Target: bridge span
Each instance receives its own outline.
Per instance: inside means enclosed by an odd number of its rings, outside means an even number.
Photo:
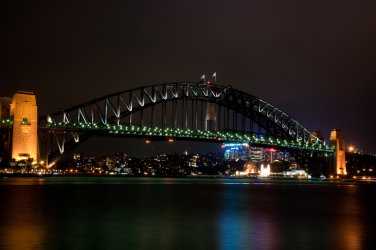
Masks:
[[[30,96],[36,97],[32,93],[17,92],[11,101],[10,112],[6,115],[1,115],[0,128],[2,132],[5,146],[14,159],[18,160],[28,158],[32,158],[35,162],[39,157],[50,165],[56,162],[64,154],[94,135],[108,136],[139,137],[156,140],[172,139],[203,141],[220,143],[227,142],[241,142],[261,147],[276,147],[289,151],[296,159],[303,168],[314,175],[332,173],[346,175],[346,168],[343,164],[343,159],[338,160],[338,150],[343,146],[342,133],[337,133],[331,137],[332,146],[326,144],[322,137],[316,132],[309,131],[290,115],[261,98],[228,86],[198,82],[180,82],[174,83],[158,84],[131,89],[100,97],[72,107],[59,110],[53,113],[41,116],[36,121],[37,113],[36,103],[27,101]],[[22,143],[31,144],[34,149],[21,149],[26,152],[16,151]],[[39,142],[38,146],[29,142],[38,134]],[[17,141],[18,135],[22,136],[21,141]],[[334,160],[336,155],[335,164],[330,165]]]

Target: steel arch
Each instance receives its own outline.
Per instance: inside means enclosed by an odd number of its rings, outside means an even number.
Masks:
[[[180,82],[178,83],[170,83],[150,85],[123,91],[97,98],[73,107],[55,112],[40,119],[40,126],[42,127],[49,123],[78,124],[80,123],[89,124],[99,123],[105,125],[114,123],[122,118],[154,105],[175,100],[190,99],[201,100],[207,102],[215,103],[220,106],[226,107],[244,115],[261,126],[272,135],[289,139],[304,143],[313,141],[320,144],[325,144],[323,142],[304,127],[295,119],[270,103],[255,96],[228,86],[213,84],[207,84],[200,82]]]

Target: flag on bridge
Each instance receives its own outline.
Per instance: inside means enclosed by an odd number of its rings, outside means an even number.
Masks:
[[[204,81],[205,83],[205,74],[201,76],[201,81]]]

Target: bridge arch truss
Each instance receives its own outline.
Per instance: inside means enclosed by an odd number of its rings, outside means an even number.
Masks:
[[[159,84],[136,88],[104,96],[67,109],[57,111],[41,118],[38,125],[43,129],[55,135],[60,153],[64,151],[65,145],[70,146],[89,137],[90,133],[83,133],[85,127],[106,127],[122,125],[145,127],[159,127],[164,128],[221,131],[239,131],[254,134],[263,134],[302,143],[315,143],[324,146],[324,142],[319,139],[292,117],[278,108],[260,98],[228,86],[190,82]],[[67,137],[68,132],[71,136],[68,141]]]

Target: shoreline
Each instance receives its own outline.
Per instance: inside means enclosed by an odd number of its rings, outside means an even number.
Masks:
[[[234,176],[212,175],[198,175],[176,176],[142,176],[120,175],[97,175],[83,174],[61,175],[46,174],[42,175],[34,174],[6,174],[2,173],[0,176],[1,179],[14,178],[64,178],[68,177],[95,178],[119,178],[138,179],[164,179],[162,178],[171,179],[215,179],[247,181],[251,181],[257,183],[298,183],[309,183],[336,184],[345,183],[360,184],[358,183],[376,184],[376,178],[364,179],[360,178],[352,179],[327,179],[313,178],[309,179],[303,178],[279,177],[262,177],[252,176],[248,177],[242,176]]]

